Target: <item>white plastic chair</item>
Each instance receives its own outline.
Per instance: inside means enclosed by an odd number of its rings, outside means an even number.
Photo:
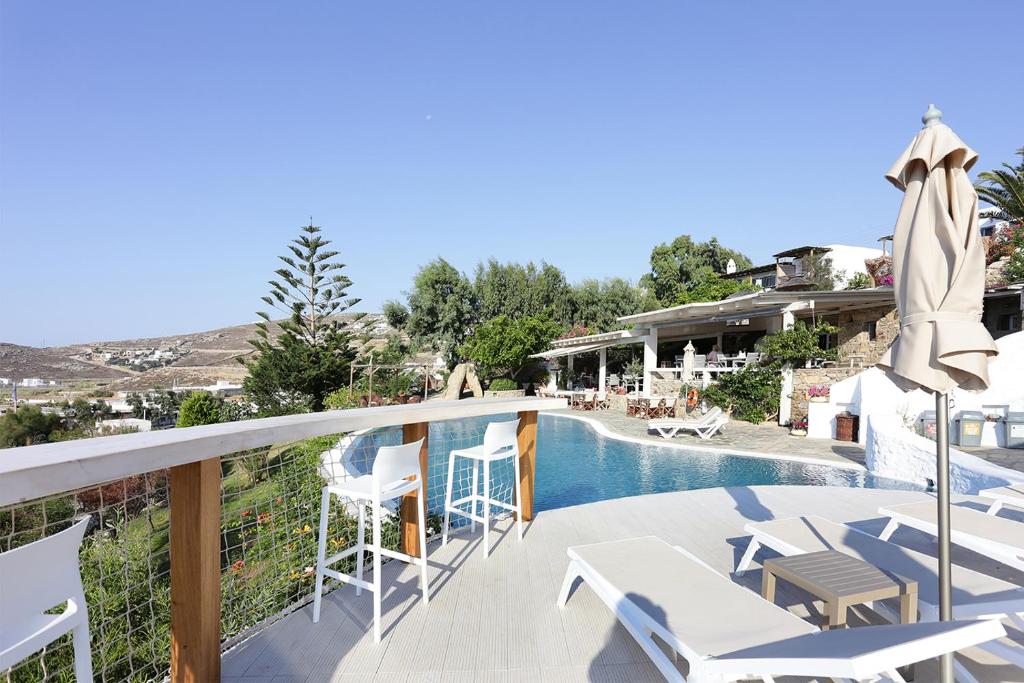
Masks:
[[[80,683],[93,682],[87,608],[79,566],[79,550],[89,521],[87,517],[65,530],[29,544],[0,554],[0,671],[5,671],[68,632],[72,633],[76,680]],[[47,610],[66,603],[66,608],[60,614],[46,614]]]
[[[442,546],[447,544],[451,513],[471,519],[471,531],[475,532],[476,521],[483,524],[483,554],[485,558],[489,556],[489,524],[491,504],[516,513],[519,541],[523,538],[519,452],[517,433],[519,419],[510,421],[489,423],[485,431],[483,444],[469,448],[453,450],[449,456],[442,541]],[[510,504],[492,498],[490,491],[490,475],[491,463],[513,458],[515,486],[515,502]],[[471,494],[457,500],[452,500],[456,457],[471,459],[473,464]],[[479,466],[483,462],[483,492],[478,494]],[[483,503],[483,516],[477,514],[477,502]],[[458,506],[471,502],[471,510],[467,512]]]
[[[379,643],[381,639],[381,557],[385,556],[420,566],[422,595],[424,606],[429,603],[427,568],[425,487],[421,476],[419,456],[424,439],[412,443],[379,448],[370,474],[327,486],[322,489],[313,620],[316,624],[320,617],[324,576],[355,585],[358,596],[364,588],[373,592],[374,642]],[[381,546],[381,507],[383,503],[400,498],[413,491],[417,491],[418,501],[420,559]],[[356,545],[329,557],[325,557],[331,494],[352,500],[358,507],[358,537]],[[356,576],[343,574],[328,567],[356,553]],[[372,544],[365,544],[366,505],[375,511]],[[363,555],[368,549],[373,555],[373,572],[372,583],[363,580]]]

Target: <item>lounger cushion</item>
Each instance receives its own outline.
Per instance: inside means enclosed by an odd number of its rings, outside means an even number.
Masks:
[[[950,507],[950,522],[954,534],[966,534],[1005,547],[1008,552],[1020,552],[1024,547],[1024,524],[1010,519],[990,515],[978,510],[955,505]],[[885,506],[878,511],[882,514],[894,513],[916,519],[937,528],[937,505],[931,501]]]
[[[784,660],[787,674],[814,676],[827,675],[862,678],[936,656],[954,649],[980,644],[1003,636],[1006,632],[996,620],[977,620],[877,626],[832,630],[783,640],[727,654],[708,664],[709,670],[725,672],[741,672],[770,670]]]
[[[657,624],[703,657],[715,656],[817,631],[814,627],[795,615],[778,607],[679,551],[658,537],[647,537],[568,548],[570,558],[589,568],[602,579],[604,590],[626,600]]]

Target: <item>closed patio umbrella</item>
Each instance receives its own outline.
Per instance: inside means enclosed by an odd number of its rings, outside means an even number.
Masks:
[[[940,619],[951,620],[949,524],[948,393],[954,387],[981,391],[989,385],[988,361],[997,354],[996,346],[981,320],[985,277],[985,262],[978,220],[978,198],[967,173],[978,157],[947,125],[941,123],[941,113],[931,104],[923,118],[924,126],[885,176],[905,194],[894,231],[893,254],[894,285],[900,320],[900,333],[880,362],[903,387],[918,387],[936,394],[936,420],[938,532]],[[952,682],[953,666],[952,654],[942,658],[940,670],[943,683]]]

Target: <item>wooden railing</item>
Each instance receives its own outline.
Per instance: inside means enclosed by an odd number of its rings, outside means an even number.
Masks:
[[[419,404],[334,411],[31,446],[3,451],[0,455],[0,508],[164,469],[170,471],[171,681],[204,683],[220,680],[221,538],[221,455],[320,436],[367,429],[402,426],[405,443],[429,436],[428,423],[518,412],[523,519],[532,519],[538,411],[565,408],[565,399],[512,398],[430,402]],[[401,513],[403,551],[418,555],[418,515]],[[416,510],[415,493],[402,501],[402,512]],[[427,478],[427,441],[421,452],[422,477]]]

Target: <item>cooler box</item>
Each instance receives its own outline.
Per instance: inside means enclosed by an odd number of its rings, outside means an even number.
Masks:
[[[954,444],[962,446],[980,446],[985,419],[984,414],[978,411],[961,411],[954,422]]]

